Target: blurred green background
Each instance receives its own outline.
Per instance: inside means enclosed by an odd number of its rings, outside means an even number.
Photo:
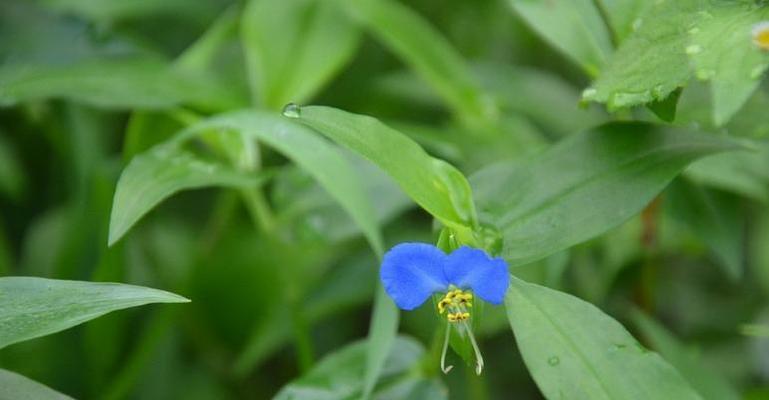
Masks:
[[[193,121],[219,112],[252,107],[278,113],[287,102],[321,104],[376,117],[407,134],[433,155],[451,162],[469,176],[482,167],[503,159],[522,159],[569,135],[614,119],[662,122],[654,112],[641,108],[609,115],[600,104],[579,104],[580,94],[595,76],[545,41],[505,0],[400,2],[409,15],[435,28],[441,46],[453,47],[485,97],[472,100],[473,92],[446,95],[431,73],[451,77],[455,67],[438,61],[428,67],[387,39],[389,31],[405,30],[418,40],[422,31],[383,20],[367,26],[354,10],[346,14],[343,1],[281,0],[245,2],[220,0],[1,0],[0,5],[0,219],[0,275],[24,275],[63,279],[122,282],[164,289],[192,299],[191,304],[150,306],[113,313],[69,330],[0,350],[0,366],[81,399],[269,399],[326,355],[367,335],[379,263],[355,224],[308,173],[268,147],[257,147],[255,164],[267,175],[259,194],[266,212],[252,209],[238,190],[213,188],[186,191],[164,201],[115,244],[107,247],[111,207],[117,179],[132,157],[169,138]],[[736,135],[761,144],[755,154],[722,164],[687,171],[640,214],[606,234],[532,264],[513,268],[512,274],[586,299],[625,324],[640,340],[680,368],[688,363],[745,398],[769,399],[769,307],[769,159],[765,141],[769,136],[768,89],[765,81],[729,123],[719,128],[709,122],[706,85],[692,80],[680,99],[674,124],[712,133]],[[433,398],[430,389],[454,399],[542,399],[523,363],[501,307],[487,306],[478,332],[488,368],[480,378],[462,364],[445,377],[431,360],[416,369],[433,383],[424,392],[412,391],[411,398]],[[372,197],[388,247],[402,241],[434,242],[438,235],[431,217],[416,207],[384,173],[351,152],[348,156]],[[438,322],[429,306],[403,315],[400,329],[433,353]],[[475,117],[497,120],[493,129]],[[502,132],[489,140],[486,129]]]

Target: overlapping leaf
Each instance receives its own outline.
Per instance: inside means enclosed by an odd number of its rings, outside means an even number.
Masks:
[[[70,397],[51,389],[46,386],[23,376],[7,370],[0,369],[0,399],[15,400],[73,400]]]
[[[523,163],[509,162],[493,165],[478,172],[471,180],[482,220],[495,225],[501,232],[503,239],[502,255],[513,265],[535,260],[596,236],[616,226],[642,210],[686,165],[700,157],[723,151],[738,148],[733,142],[716,137],[682,131],[663,131],[647,125],[631,124],[613,124],[571,136],[545,152]]]

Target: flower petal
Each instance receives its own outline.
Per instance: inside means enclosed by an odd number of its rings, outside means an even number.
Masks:
[[[438,291],[446,290],[448,285],[444,272],[447,255],[435,246],[423,243],[403,243],[395,246],[384,255],[380,275],[385,290],[399,308],[406,310],[412,310],[423,304],[431,294]]]
[[[463,246],[450,254],[445,268],[445,275],[449,283],[461,288],[470,289],[480,298],[492,304],[500,304],[503,300],[506,291],[509,285],[510,278],[506,262],[500,258],[492,258],[482,250]]]

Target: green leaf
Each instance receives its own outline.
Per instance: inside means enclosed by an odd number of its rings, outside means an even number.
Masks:
[[[318,0],[278,1],[250,0],[244,10],[241,21],[241,32],[252,90],[266,108],[278,110],[289,102],[299,103],[308,100],[325,84],[352,58],[360,38],[360,31],[331,1]]]
[[[475,72],[488,92],[496,96],[501,108],[526,115],[545,128],[546,133],[559,137],[599,125],[607,120],[607,115],[602,111],[579,106],[580,92],[573,86],[556,75],[538,70],[499,64],[486,63],[476,66]]]
[[[482,91],[461,56],[444,37],[419,15],[397,1],[387,0],[345,0],[340,3],[363,25],[369,30],[386,46],[399,57],[424,79],[458,116],[470,124],[481,124],[496,117],[496,110],[492,102]]]
[[[363,388],[362,399],[369,399],[383,370],[386,366],[386,362],[389,355],[394,350],[398,351],[393,346],[396,339],[399,321],[399,311],[393,302],[387,295],[381,285],[377,285],[377,290],[374,300],[374,304],[367,342],[366,361],[363,379]]]
[[[277,219],[323,241],[331,243],[348,240],[361,234],[361,229],[349,216],[343,208],[318,184],[312,180],[311,176],[298,168],[282,168],[280,173],[274,178],[271,193],[271,199]],[[414,207],[413,201],[403,192],[392,179],[376,166],[364,159],[347,151],[346,157],[356,171],[369,197],[376,200],[375,212],[378,224],[382,227],[392,221],[406,210]]]
[[[685,379],[707,400],[737,400],[742,398],[738,391],[727,381],[723,377],[723,375],[705,365],[695,351],[686,347],[681,343],[659,323],[637,310],[632,315],[636,325],[640,330],[642,334],[659,353],[678,370]]]
[[[0,282],[0,348],[19,342],[58,332],[113,311],[153,303],[182,303],[190,300],[175,294],[151,288],[115,283],[103,283],[57,280],[29,277],[1,277]]]
[[[636,21],[642,21],[637,19],[651,2],[644,0],[598,0],[598,4],[601,8],[613,32],[617,43],[622,43],[628,35],[632,33],[634,29],[633,26]]]
[[[691,75],[688,58],[685,51],[689,40],[688,30],[696,17],[700,0],[670,0],[653,3],[634,24],[636,29],[621,45],[591,87],[583,92],[583,100],[607,103],[608,109],[613,110],[663,100],[672,92],[686,83]]]
[[[337,149],[306,127],[287,118],[267,112],[257,111],[237,111],[209,118],[194,125],[179,134],[175,140],[182,143],[206,132],[215,131],[234,131],[251,138],[256,139],[282,153],[310,174],[338,201],[360,227],[377,255],[384,252],[381,236],[373,206],[355,172]]]
[[[594,130],[572,135],[541,154],[525,162],[505,162],[493,165],[478,172],[471,179],[482,221],[496,225],[503,237],[502,255],[513,266],[538,259],[599,235],[620,224],[642,210],[687,164],[700,157],[727,150],[740,148],[727,139],[682,131],[663,130],[640,124],[610,124]]]
[[[529,371],[546,398],[555,399],[626,400],[675,399],[680,400],[701,398],[676,371],[658,355],[643,348],[627,331],[623,326],[594,306],[573,296],[513,278],[505,302],[508,317],[521,353]]]
[[[21,102],[44,100],[52,98],[65,98],[108,109],[133,108],[152,109],[167,108],[180,104],[192,104],[211,110],[224,109],[238,106],[242,102],[204,77],[175,71],[168,64],[150,59],[104,59],[93,61],[84,61],[65,66],[19,65],[8,65],[0,69],[0,104],[11,105]]]
[[[686,177],[700,184],[729,191],[765,203],[769,202],[769,146],[763,145],[756,151],[737,152],[720,154],[710,156],[694,162],[685,171]]]
[[[678,218],[702,240],[707,244],[708,248],[714,252],[725,272],[734,282],[743,275],[743,245],[744,217],[741,211],[739,198],[728,194],[705,189],[684,179],[680,179],[673,183],[667,192],[674,216]]]
[[[712,5],[707,12],[700,13],[694,26],[690,31],[691,41],[686,50],[690,56],[695,69],[695,74],[699,79],[711,81],[711,89],[713,101],[713,120],[717,126],[725,124],[742,106],[759,85],[764,72],[769,68],[769,53],[763,50],[752,42],[751,33],[754,25],[769,18],[769,5],[760,6],[738,2],[723,2]]]
[[[180,191],[213,186],[218,186],[240,188],[257,186],[261,180],[256,176],[235,170],[220,163],[205,160],[173,143],[160,144],[134,158],[122,173],[117,184],[110,218],[109,245],[114,244],[141,218],[165,199]]]
[[[447,226],[461,231],[473,226],[476,220],[475,209],[469,184],[463,174],[448,163],[430,156],[417,144],[403,134],[385,125],[373,117],[354,114],[328,107],[316,106],[307,106],[300,109],[299,120],[343,146],[371,161],[389,174],[414,201]]]
[[[509,0],[512,7],[526,22],[529,26],[554,47],[570,58],[586,71],[591,77],[597,75],[602,69],[612,52],[611,38],[599,11],[592,0]]]
[[[305,375],[287,385],[276,395],[275,400],[301,399],[305,400],[336,399],[343,400],[360,398],[363,389],[362,372],[366,359],[367,342],[361,341],[347,346],[327,356]],[[372,398],[379,399],[391,398],[416,399],[426,398],[435,399],[446,399],[446,390],[437,382],[410,375],[410,371],[417,366],[424,354],[424,350],[415,340],[400,336],[396,338],[394,345],[388,354],[382,375]],[[429,397],[419,397],[419,395],[430,393]],[[436,388],[425,391],[425,383],[430,388]]]
[[[15,400],[71,400],[73,399],[48,387],[23,376],[7,370],[0,369],[0,399]]]

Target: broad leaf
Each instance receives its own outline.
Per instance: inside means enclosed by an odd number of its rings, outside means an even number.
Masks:
[[[362,371],[365,361],[367,342],[358,342],[347,346],[327,356],[317,364],[310,372],[285,386],[276,396],[275,400],[301,399],[306,400],[344,400],[360,398],[363,386]],[[404,337],[398,337],[389,353],[381,376],[373,395],[374,399],[396,398],[401,399],[445,399],[447,394],[440,383],[415,376],[409,376],[411,370],[417,366],[424,354],[424,349],[412,339]]]
[[[696,17],[700,0],[667,0],[655,2],[634,22],[636,29],[620,46],[592,86],[583,92],[584,100],[606,103],[610,110],[638,105],[662,100],[679,87],[683,86],[689,79],[691,74],[688,58],[685,51],[689,41],[688,30]]]
[[[141,218],[165,199],[180,191],[213,186],[241,188],[257,186],[261,181],[257,177],[234,169],[220,163],[204,160],[192,153],[183,149],[175,143],[159,145],[133,158],[121,175],[116,188],[110,220],[109,245],[114,244]]]
[[[512,266],[529,262],[597,236],[620,224],[643,209],[687,164],[700,157],[727,150],[738,148],[733,142],[721,138],[682,131],[665,131],[645,125],[631,124],[610,124],[597,129],[570,136],[547,151],[525,162],[508,162],[496,164],[481,170],[471,178],[482,221],[496,225],[503,237],[502,254]]]
[[[171,66],[156,60],[142,59],[105,59],[96,61],[86,61],[64,66],[8,65],[0,69],[0,104],[12,105],[17,103],[55,98],[65,98],[104,108],[136,108],[151,109],[166,108],[181,104],[191,104],[213,110],[230,108],[238,105],[240,100],[202,76],[195,76],[173,70]]]
[[[308,106],[300,108],[297,118],[304,123],[343,146],[371,161],[389,174],[414,201],[443,223],[458,230],[465,230],[475,224],[476,216],[469,184],[463,174],[448,163],[430,156],[417,144],[403,134],[385,125],[373,117],[354,114],[332,108],[319,106]]]
[[[70,397],[60,393],[42,384],[8,370],[0,369],[0,399],[7,400],[73,400]]]
[[[505,301],[509,321],[528,369],[540,389],[547,399],[624,400],[676,399],[681,400],[701,398],[676,371],[658,355],[643,348],[627,331],[623,326],[591,304],[570,295],[513,278]]]
[[[694,64],[695,74],[699,79],[710,80],[713,100],[713,119],[716,125],[723,125],[737,112],[759,85],[762,76],[769,66],[769,53],[763,50],[752,42],[751,33],[754,25],[769,18],[769,5],[757,6],[747,5],[742,2],[724,2],[715,4],[705,13],[700,13],[694,26],[690,31],[691,41],[686,50]]]
[[[508,0],[515,10],[527,23],[534,30],[553,46],[569,57],[587,72],[590,76],[595,76],[602,69],[612,52],[612,45],[609,33],[599,11],[592,0]]]
[[[707,400],[737,400],[742,398],[739,392],[720,374],[703,363],[695,350],[686,347],[660,324],[641,312],[637,311],[633,313],[633,318],[643,337],[647,339],[651,345],[655,349],[680,372],[683,377]]]
[[[371,30],[378,39],[412,68],[440,95],[456,114],[471,124],[483,123],[495,117],[496,111],[492,102],[481,90],[464,61],[450,43],[425,20],[405,5],[393,0],[357,0],[340,2],[362,25]]]
[[[274,1],[266,0],[250,0],[244,10],[241,21],[241,33],[252,90],[259,98],[262,105],[268,108],[278,110],[289,102],[302,102],[307,100],[332,78],[334,74],[352,58],[360,38],[359,29],[330,1],[316,0]]]
[[[29,277],[1,277],[0,282],[0,348],[19,342],[58,332],[113,311],[153,303],[180,303],[190,301],[185,298],[168,292],[144,287],[114,283],[103,283],[57,280]]]

